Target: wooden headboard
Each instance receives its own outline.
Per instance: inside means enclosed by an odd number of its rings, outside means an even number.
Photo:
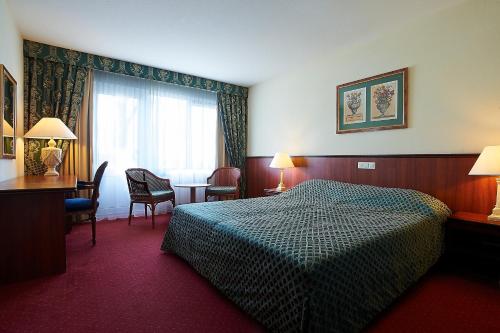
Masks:
[[[420,155],[330,156],[297,156],[292,158],[296,168],[285,170],[285,183],[288,188],[305,180],[314,178],[329,179],[353,183],[389,187],[393,187],[414,189],[432,195],[445,203],[454,211],[463,211],[490,214],[495,203],[496,191],[496,183],[493,177],[468,176],[469,172],[477,158],[478,154],[429,155]],[[268,167],[273,157],[248,157],[246,169],[247,189],[248,197],[263,196],[263,189],[276,187],[279,181],[279,170]],[[376,170],[357,169],[358,162],[376,162]]]

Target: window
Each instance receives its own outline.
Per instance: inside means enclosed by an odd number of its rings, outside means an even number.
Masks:
[[[93,147],[93,164],[94,170],[105,160],[110,161],[101,184],[99,218],[114,218],[128,216],[129,196],[124,172],[127,168],[138,167],[146,168],[161,177],[169,178],[173,184],[185,182],[204,182],[215,168],[217,161],[217,121],[216,94],[212,92],[115,74],[94,71]],[[176,202],[188,202],[188,190],[180,189],[176,191]],[[135,215],[144,214],[144,207],[136,206]],[[200,191],[198,200],[202,199],[204,194]],[[166,203],[159,211],[167,209]]]

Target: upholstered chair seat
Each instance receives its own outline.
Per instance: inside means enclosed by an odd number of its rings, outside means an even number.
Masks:
[[[71,198],[69,199],[65,199],[65,208],[66,212],[71,212],[84,210],[91,209],[92,207],[92,201],[91,199],[83,198]]]
[[[229,194],[233,194],[237,191],[237,187],[235,186],[211,186],[206,189],[207,196],[213,196]]]
[[[174,191],[172,190],[163,190],[161,191],[151,191],[151,195],[154,197],[152,198],[159,199],[163,197],[166,197],[170,198],[174,193]],[[167,200],[169,200],[168,198]]]

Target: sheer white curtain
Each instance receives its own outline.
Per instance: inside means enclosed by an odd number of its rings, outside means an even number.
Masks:
[[[180,183],[204,182],[215,168],[217,161],[217,109],[216,94],[212,92],[99,71],[95,71],[93,92],[94,100],[94,132],[93,167],[94,171],[104,161],[110,161],[101,184],[98,217],[111,219],[128,216],[129,196],[124,172],[127,168],[140,167],[148,169],[160,177],[169,178],[174,185]],[[175,188],[177,203],[189,202],[189,189]],[[144,215],[144,206],[135,204],[134,215]],[[201,201],[204,197],[203,189],[198,189],[197,199]],[[159,213],[165,212],[168,208],[166,203],[159,206]]]

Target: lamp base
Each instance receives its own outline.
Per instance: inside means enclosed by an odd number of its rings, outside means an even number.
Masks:
[[[55,168],[48,168],[47,172],[43,175],[46,176],[59,176],[59,174]]]
[[[281,192],[285,191],[286,189],[286,187],[284,186],[285,185],[280,183],[275,189],[276,191]]]
[[[492,213],[488,218],[489,221],[500,221],[500,177],[496,179],[497,187],[497,198],[495,207],[493,209]]]
[[[488,216],[488,220],[491,221],[500,221],[500,208],[495,207],[492,212],[492,214]]]
[[[286,188],[284,184],[283,179],[284,169],[280,169],[280,182],[276,188],[275,190],[279,192],[282,192],[286,190]]]
[[[48,169],[46,173],[43,175],[48,176],[59,176],[59,174],[56,169],[57,166],[61,163],[62,159],[61,160],[62,154],[62,149],[51,146],[43,148],[42,147],[41,154],[41,159],[44,164],[47,168]]]

